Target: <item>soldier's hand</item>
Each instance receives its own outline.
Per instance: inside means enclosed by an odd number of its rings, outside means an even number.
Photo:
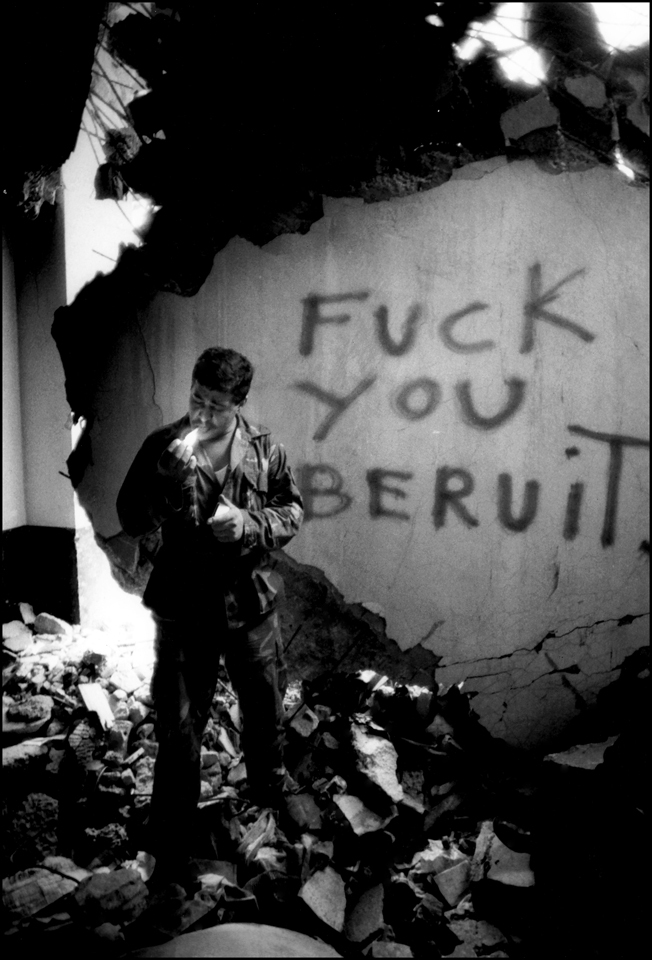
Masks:
[[[190,448],[180,439],[175,439],[168,446],[159,459],[157,466],[158,473],[182,483],[186,481],[193,473],[197,465],[197,461]]]
[[[244,526],[244,519],[241,510],[224,496],[220,495],[218,504],[217,515],[207,521],[214,535],[220,542],[231,543],[239,541],[242,537]]]

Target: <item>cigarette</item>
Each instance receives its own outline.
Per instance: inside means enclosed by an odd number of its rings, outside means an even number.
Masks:
[[[193,450],[198,438],[199,431],[198,427],[188,433],[182,441],[186,446],[189,450]]]

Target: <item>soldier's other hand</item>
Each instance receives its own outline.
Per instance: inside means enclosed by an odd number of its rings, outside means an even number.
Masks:
[[[220,516],[209,518],[208,523],[214,535],[220,542],[231,543],[239,541],[242,537],[244,526],[244,520],[242,511],[223,495],[220,495],[219,499],[217,512]],[[218,509],[221,507],[226,509]]]
[[[173,479],[179,482],[184,482],[192,475],[197,465],[197,461],[190,448],[180,439],[174,439],[160,457],[157,467],[159,474]]]

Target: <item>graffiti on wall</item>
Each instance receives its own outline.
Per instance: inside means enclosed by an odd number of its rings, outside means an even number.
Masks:
[[[544,286],[541,263],[534,263],[528,270],[518,353],[527,355],[535,348],[539,325],[544,323],[591,345],[597,335],[576,321],[551,309],[562,288],[586,272],[583,268],[573,271],[551,286]],[[452,386],[452,397],[463,425],[484,432],[497,431],[518,416],[527,402],[527,382],[518,376],[504,380],[505,395],[499,410],[484,411],[470,379],[461,379]],[[566,427],[571,434],[608,445],[605,508],[601,536],[603,548],[615,543],[620,486],[626,448],[649,448],[649,440],[620,434],[595,431],[574,423]],[[306,519],[335,517],[349,508],[354,501],[339,470],[328,463],[301,465],[298,474],[306,509]],[[442,465],[435,470],[432,517],[435,530],[442,528],[453,516],[466,528],[478,527],[479,521],[466,502],[476,488],[473,473],[461,466]],[[308,358],[314,351],[322,327],[349,324],[353,315],[337,305],[367,301],[371,291],[363,290],[337,294],[310,294],[303,301],[299,354]],[[406,522],[412,519],[403,504],[414,476],[413,472],[375,467],[366,471],[369,516]],[[517,508],[512,474],[503,471],[497,478],[496,493],[497,518],[503,529],[517,534],[527,530],[536,519],[540,496],[540,482],[527,479]],[[359,398],[376,386],[377,376],[370,374],[343,395],[308,380],[297,381],[292,387],[322,403],[327,410],[312,439],[320,444],[335,430]],[[433,415],[441,403],[449,399],[438,379],[422,376],[405,381],[391,396],[391,406],[398,418],[415,423]],[[388,308],[382,304],[373,312],[375,337],[383,354],[399,359],[418,349],[418,335],[424,312],[421,303],[410,306],[398,337],[392,335]],[[462,335],[464,319],[489,309],[489,304],[476,300],[441,319],[436,330],[444,347],[452,353],[474,355],[499,348],[493,339],[467,340]],[[561,534],[568,541],[577,538],[586,483],[572,482],[566,499]],[[580,455],[578,446],[566,447],[567,459]]]

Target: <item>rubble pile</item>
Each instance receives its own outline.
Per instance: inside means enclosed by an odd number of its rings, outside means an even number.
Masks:
[[[286,700],[286,762],[295,786],[280,811],[254,806],[247,799],[246,768],[240,751],[240,712],[226,677],[219,685],[202,748],[202,791],[192,852],[192,883],[159,888],[151,881],[155,860],[141,846],[158,746],[149,691],[153,652],[126,636],[86,631],[20,604],[20,618],[3,625],[3,761],[4,775],[3,891],[6,943],[17,947],[51,945],[117,956],[199,955],[165,951],[165,944],[180,937],[215,937],[268,925],[316,944],[314,953],[243,953],[238,955],[413,957],[532,957],[525,949],[537,928],[538,888],[530,861],[538,822],[533,796],[550,778],[550,770],[584,767],[579,772],[590,777],[615,737],[592,749],[535,760],[493,738],[480,726],[460,685],[443,690],[396,685],[378,674],[332,675],[291,687]]]

